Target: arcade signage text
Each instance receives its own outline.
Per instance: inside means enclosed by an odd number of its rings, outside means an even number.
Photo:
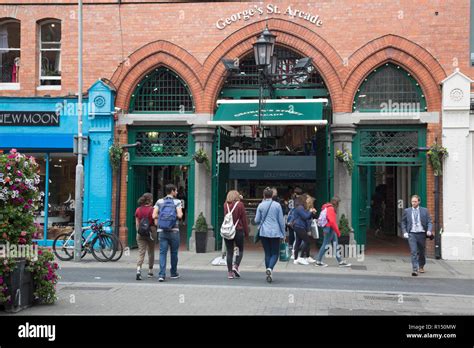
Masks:
[[[27,112],[16,112],[0,111],[0,126],[60,126],[60,115],[55,112],[42,112],[44,111],[34,112],[29,111]]]
[[[283,15],[288,16],[292,18],[300,18],[309,22],[319,27],[323,26],[322,25],[322,21],[318,15],[314,15],[308,12],[299,10],[295,8],[290,5],[285,9],[280,8],[278,5],[269,4],[264,7],[259,6],[255,5],[247,10],[241,11],[230,16],[226,18],[220,18],[216,23],[216,27],[221,30],[230,25],[241,20],[246,21],[255,16],[260,16],[264,14]]]

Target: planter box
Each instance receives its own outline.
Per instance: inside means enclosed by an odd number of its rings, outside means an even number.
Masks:
[[[207,238],[207,233],[205,232],[197,232],[195,233],[196,243],[196,253],[204,253],[206,252]]]
[[[20,311],[33,305],[34,299],[34,294],[33,296],[34,288],[33,279],[31,273],[25,270],[26,262],[24,259],[17,262],[15,269],[4,279],[4,280],[8,287],[8,295],[11,295],[12,303],[4,303],[4,309],[6,312],[15,313]]]

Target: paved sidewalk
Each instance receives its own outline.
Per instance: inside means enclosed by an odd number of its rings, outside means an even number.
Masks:
[[[412,277],[410,256],[380,255],[372,254],[357,258],[345,258],[353,265],[349,268],[339,268],[335,259],[326,257],[324,261],[330,266],[323,268],[312,265],[294,265],[292,260],[288,262],[278,262],[276,269],[280,271],[293,272],[301,272],[329,274],[374,275]],[[474,261],[451,261],[428,259],[425,267],[426,273],[418,276],[426,278],[465,279],[474,279]],[[136,248],[125,252],[121,259],[116,262],[98,262],[90,255],[86,255],[82,262],[77,263],[73,261],[59,261],[60,267],[64,269],[71,267],[100,268],[126,268],[135,269],[138,252]],[[179,251],[179,269],[213,270],[223,272],[226,266],[215,266],[210,263],[216,258],[220,256],[221,252],[214,252],[199,254],[187,251]],[[241,271],[264,271],[263,251],[249,251],[244,253],[241,267]],[[159,249],[155,250],[155,269],[159,269]],[[147,259],[142,267],[147,268]],[[168,256],[167,268],[169,268],[169,254]]]

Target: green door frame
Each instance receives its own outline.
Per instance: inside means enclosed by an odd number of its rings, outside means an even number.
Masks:
[[[187,218],[189,223],[187,223],[187,246],[189,249],[189,241],[194,223],[194,194],[195,162],[192,157],[195,150],[195,145],[190,127],[182,126],[170,127],[172,126],[156,127],[149,126],[145,127],[137,127],[129,128],[128,133],[128,139],[129,143],[136,143],[137,132],[184,132],[188,133],[188,152],[187,156],[177,157],[179,156],[169,157],[136,157],[135,148],[130,148],[129,153],[127,189],[127,215],[126,224],[128,228],[128,241],[129,245],[135,245],[136,234],[134,220],[134,215],[136,204],[134,188],[132,184],[135,179],[135,166],[172,166],[185,165],[189,166],[188,176],[187,199]]]
[[[358,244],[366,244],[366,231],[359,231],[360,208],[359,204],[360,198],[360,180],[359,167],[363,166],[367,166],[370,174],[372,166],[387,166],[420,167],[419,177],[417,191],[421,198],[422,202],[426,202],[427,191],[426,186],[427,186],[426,179],[427,175],[426,154],[419,150],[417,157],[407,158],[399,157],[401,158],[384,157],[367,159],[360,156],[360,131],[392,131],[396,130],[401,131],[416,131],[418,134],[418,147],[426,147],[426,126],[422,125],[418,126],[410,125],[397,125],[396,127],[384,125],[376,126],[371,126],[358,126],[356,135],[355,135],[352,148],[355,165],[352,177],[352,224],[355,234],[355,238]],[[371,186],[371,175],[369,175],[367,182],[367,198],[370,202]],[[366,209],[366,220],[370,222],[370,209]]]

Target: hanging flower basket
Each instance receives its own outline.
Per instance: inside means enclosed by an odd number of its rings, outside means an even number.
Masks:
[[[353,170],[354,166],[354,161],[352,155],[348,150],[343,147],[343,149],[341,150],[337,150],[336,153],[336,159],[343,164],[347,171],[349,175],[352,175]]]
[[[111,164],[114,171],[115,171],[119,168],[120,162],[122,158],[123,150],[119,143],[114,143],[109,149],[109,155]]]
[[[427,153],[428,157],[428,159],[433,169],[435,177],[436,176],[441,176],[442,174],[442,160],[446,157],[448,157],[448,152],[446,148],[442,146],[435,142],[429,149]]]
[[[193,158],[196,162],[200,164],[204,163],[208,172],[210,172],[211,169],[210,166],[209,158],[207,154],[202,147],[193,155]]]

